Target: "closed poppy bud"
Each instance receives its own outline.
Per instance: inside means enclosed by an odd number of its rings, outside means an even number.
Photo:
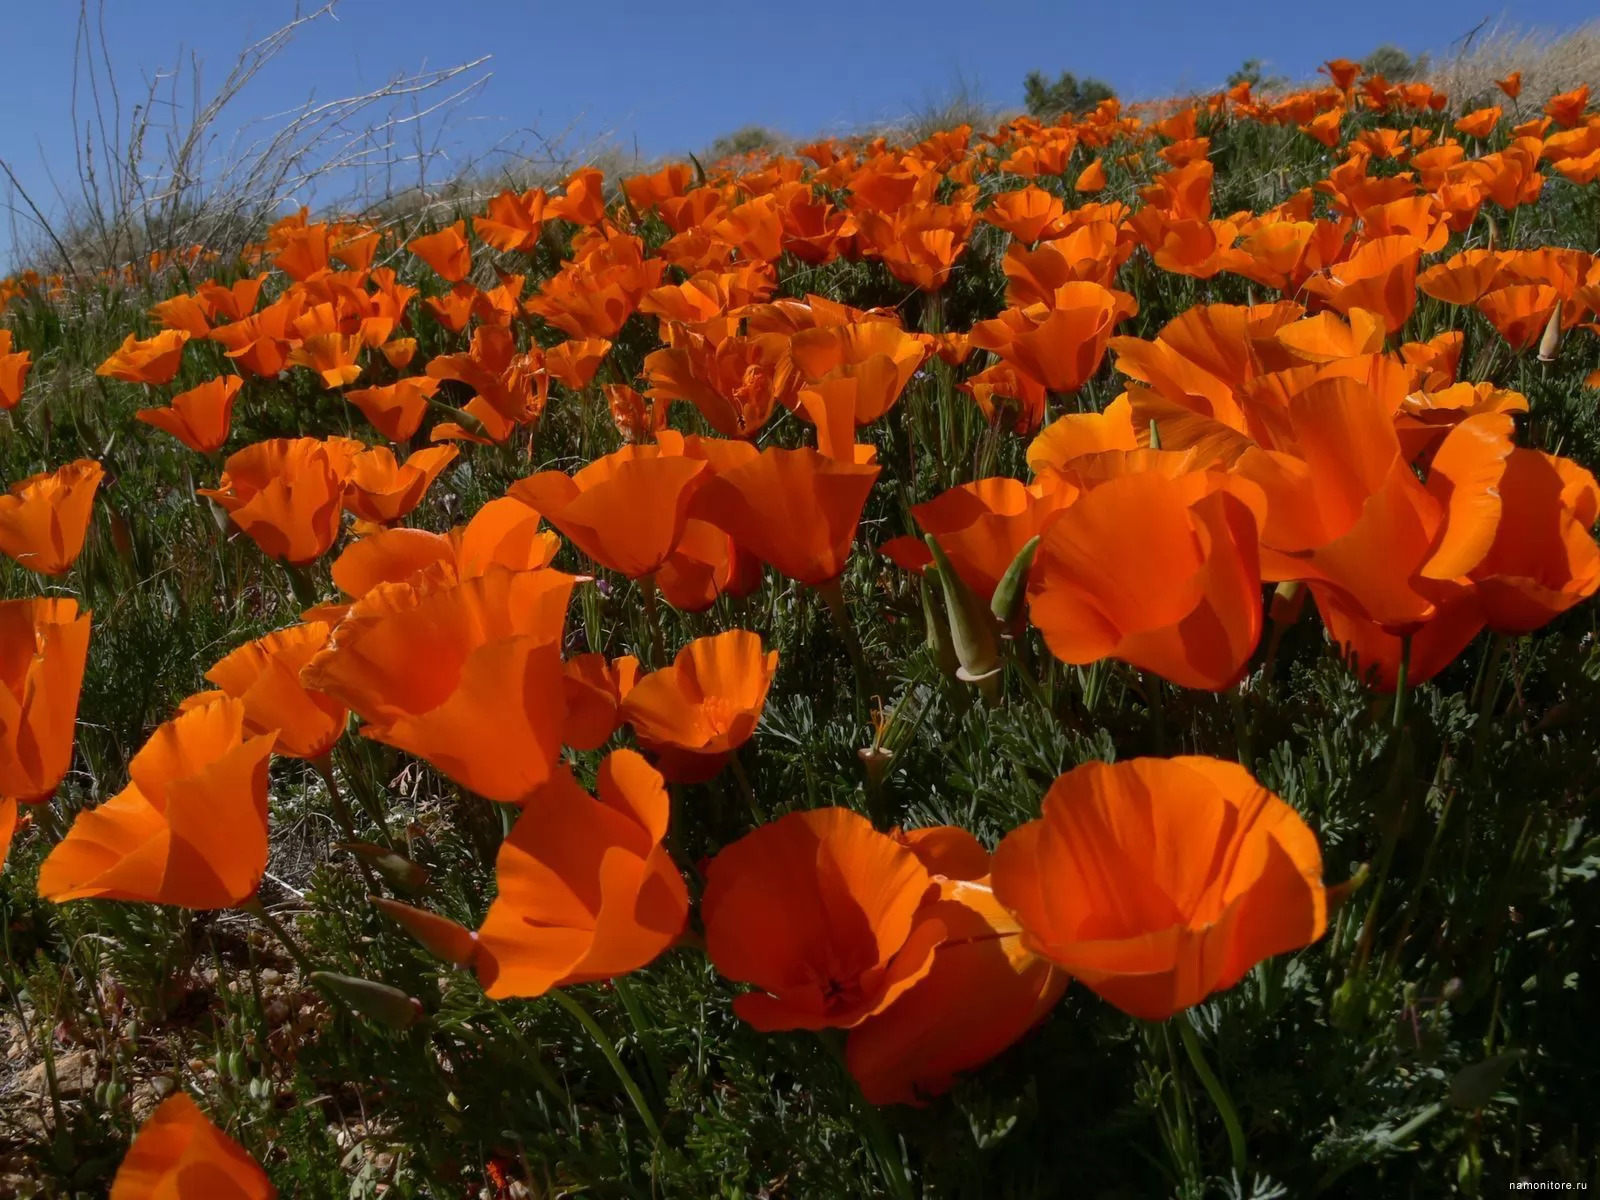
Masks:
[[[424,1011],[419,1001],[397,988],[368,979],[321,971],[309,974],[309,982],[322,988],[358,1013],[387,1028],[398,1031],[410,1028],[425,1017]]]
[[[546,471],[516,483],[508,494],[541,512],[546,520],[597,562],[634,580],[651,575],[668,559],[683,534],[691,499],[707,473],[705,463],[679,455],[670,455],[653,445],[632,445],[595,460],[570,477],[559,471]]]
[[[279,1195],[260,1167],[242,1148],[210,1123],[188,1094],[179,1091],[161,1103],[142,1125],[111,1184],[110,1200],[273,1200]]]
[[[947,933],[943,923],[923,913],[923,904],[934,879],[912,851],[849,810],[835,807],[792,813],[760,827],[723,849],[708,865],[701,905],[708,955],[718,971],[731,980],[750,983],[758,989],[735,997],[734,1013],[763,1032],[855,1026],[884,1010],[924,979],[932,969],[934,952]]]
[[[469,964],[477,952],[477,941],[473,932],[443,916],[390,899],[374,896],[368,898],[374,906],[404,928],[426,949],[442,961],[461,966]]]
[[[174,396],[169,407],[141,409],[135,413],[136,419],[171,434],[191,449],[203,453],[216,453],[225,444],[229,435],[234,402],[243,381],[241,376],[221,376]]]
[[[45,575],[56,576],[65,573],[76,560],[83,547],[97,489],[105,471],[98,462],[82,458],[49,473],[41,473],[12,485],[8,494],[0,497],[0,551],[26,568]]]
[[[846,565],[860,514],[881,468],[833,459],[809,448],[793,450],[769,447],[757,456],[709,478],[697,495],[691,514],[723,528],[737,544],[788,577],[815,587],[838,578]]]
[[[1161,1021],[1238,982],[1254,965],[1274,955],[1299,949],[1321,938],[1327,921],[1321,855],[1315,836],[1295,811],[1236,764],[1202,756],[1085,764],[1058,778],[1044,799],[1042,817],[1007,834],[995,852],[991,871],[995,898],[1020,921],[1026,947],[1052,961],[1124,1012],[1144,1020]]]
[[[329,549],[339,534],[344,488],[344,457],[316,438],[273,439],[248,446],[227,458],[219,485],[213,489],[198,489],[198,494],[212,498],[227,511],[234,523],[268,555],[295,564],[310,563]]]
[[[130,785],[102,805],[80,813],[64,839],[51,852],[40,867],[38,889],[42,898],[58,902],[85,897],[168,904],[199,910],[233,907],[253,898],[267,864],[267,763],[275,735],[248,736],[245,705],[225,696],[212,702],[192,709],[161,725],[129,764]]]
[[[355,455],[350,461],[344,503],[346,508],[360,518],[379,524],[389,524],[405,517],[419,504],[436,478],[459,454],[454,446],[431,447],[412,453],[402,465],[387,447],[375,447]]]
[[[734,751],[751,737],[758,723],[778,660],[778,651],[763,652],[759,635],[748,631],[734,630],[690,642],[678,653],[672,665],[644,676],[621,698],[620,719],[632,725],[641,747],[657,755],[659,769],[671,782],[701,782],[714,776]]]
[[[415,238],[407,244],[407,248],[430,267],[445,281],[453,284],[464,280],[471,269],[471,251],[465,235],[465,220],[458,220],[452,225],[434,233]]]
[[[304,759],[319,759],[327,754],[345,730],[347,710],[331,698],[305,689],[299,680],[301,670],[327,643],[331,628],[323,622],[310,622],[274,632],[240,647],[216,663],[204,677],[245,706],[246,727],[257,733],[277,731],[276,751],[285,756]]]
[[[8,826],[0,840],[0,864],[4,860],[18,801],[38,802],[49,799],[70,767],[75,722],[90,633],[90,615],[79,614],[77,602],[69,597],[0,601],[0,822]]]
[[[1025,945],[1020,924],[996,901],[987,879],[987,853],[983,874],[969,881],[951,875],[939,883],[937,899],[923,905],[922,916],[938,920],[946,928],[946,940],[937,947],[928,975],[883,1011],[852,1028],[847,1042],[846,1063],[870,1104],[919,1103],[950,1090],[958,1072],[981,1065],[1020,1039],[1053,1008],[1070,982],[1066,972]]]
[[[1018,552],[997,586],[991,602],[991,612],[1003,628],[1010,626],[1020,615],[1029,572],[1041,539],[1040,535],[1034,535]]]
[[[185,345],[191,336],[188,331],[167,329],[148,339],[140,340],[130,333],[120,347],[97,368],[96,375],[137,383],[163,385],[171,381],[180,368]]]
[[[956,675],[965,682],[979,683],[992,679],[1000,670],[998,641],[991,615],[959,577],[932,534],[924,536],[943,589],[946,610],[949,614],[952,641],[960,666]]]
[[[302,670],[302,684],[344,704],[363,718],[362,735],[420,756],[461,785],[491,800],[517,804],[548,778],[559,756],[565,716],[560,640],[575,578],[552,570],[494,571],[426,594],[410,587],[378,588],[351,608],[327,646]]]
[[[1223,478],[1210,473],[1170,479],[1154,471],[1113,478],[1088,492],[1059,516],[1039,544],[1027,589],[1029,615],[1053,654],[1067,663],[1084,664],[1106,657],[1119,658],[1185,687],[1221,690],[1237,682],[1257,644],[1262,624],[1261,583],[1255,518],[1243,501],[1220,488]]]
[[[488,997],[540,996],[553,988],[612,978],[644,967],[674,943],[686,927],[689,903],[682,876],[663,843],[669,823],[670,800],[661,776],[634,751],[618,750],[607,756],[599,768],[596,798],[584,793],[564,766],[531,797],[495,860],[497,896],[477,934],[478,950],[474,962]]]

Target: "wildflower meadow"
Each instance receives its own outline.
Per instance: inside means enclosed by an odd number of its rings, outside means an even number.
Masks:
[[[1600,484],[1600,118],[1587,89],[1532,93],[1515,70],[1473,95],[1332,60],[1308,88],[1253,85],[1151,105],[1095,96],[1061,114],[663,163],[625,177],[586,165],[544,184],[412,211],[269,213],[238,244],[153,244],[108,271],[19,273],[0,284],[0,1052],[0,1196],[139,1200],[584,1197],[1205,1198],[1491,1196],[1515,1186],[1599,1187]]]

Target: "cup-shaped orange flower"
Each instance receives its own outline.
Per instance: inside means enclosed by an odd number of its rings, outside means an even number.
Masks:
[[[847,376],[857,381],[855,423],[863,426],[879,418],[893,406],[926,357],[927,349],[915,336],[886,321],[870,321],[837,326],[815,328],[796,333],[790,348],[791,358],[809,383]]]
[[[603,654],[591,652],[573,656],[564,662],[564,692],[567,710],[567,718],[563,740],[568,747],[583,751],[597,750],[609,740],[620,724],[620,704],[638,681],[640,664],[631,654],[608,662]]]
[[[168,329],[142,341],[130,333],[120,347],[97,368],[96,375],[136,383],[163,385],[171,381],[180,368],[184,349],[191,336],[187,331]]]
[[[927,976],[946,928],[937,918],[918,918],[935,880],[911,850],[852,811],[836,807],[791,813],[761,827],[723,849],[708,865],[701,907],[708,956],[720,974],[758,989],[734,998],[735,1013],[761,1031],[854,1027],[887,1008]]]
[[[508,494],[534,508],[593,560],[634,580],[654,574],[672,553],[683,533],[691,500],[708,473],[705,463],[680,455],[668,455],[655,445],[632,445],[595,460],[570,477],[560,471],[545,471],[516,483]]]
[[[678,653],[672,665],[642,677],[621,700],[620,718],[632,725],[641,746],[655,754],[662,773],[672,782],[703,782],[718,773],[731,754],[749,739],[759,722],[778,660],[778,651],[763,652],[760,636],[749,631],[735,630],[692,641]]]
[[[333,390],[355,382],[361,373],[358,357],[363,344],[359,334],[347,335],[335,332],[322,332],[306,337],[302,343],[289,351],[285,360],[288,365],[303,367],[317,375],[326,389]]]
[[[600,764],[596,798],[585,793],[564,766],[529,798],[520,817],[500,849],[496,863],[497,896],[477,934],[477,950],[473,961],[488,997],[536,997],[558,987],[612,978],[645,967],[678,939],[688,920],[688,896],[682,877],[664,844],[671,803],[662,777],[635,751],[616,750]]]
[[[1600,550],[1591,531],[1600,515],[1600,488],[1591,472],[1570,460],[1519,447],[1511,452],[1498,487],[1504,506],[1489,551],[1471,573],[1487,626],[1501,633],[1520,634],[1531,632],[1600,591]]]
[[[559,756],[565,715],[560,639],[575,578],[552,570],[517,571],[497,569],[447,588],[421,593],[410,587],[379,588],[351,608],[328,644],[301,672],[304,686],[333,698],[365,718],[362,735],[420,756],[461,785],[491,800],[518,803],[548,780]]]
[[[690,514],[722,528],[744,549],[788,577],[815,587],[832,582],[843,572],[864,504],[881,468],[834,459],[808,448],[793,450],[769,447],[757,456],[709,478],[697,494]]]
[[[42,801],[52,794],[70,766],[76,716],[90,633],[90,615],[78,611],[78,603],[69,597],[0,601],[0,803]]]
[[[377,430],[392,441],[405,442],[417,433],[426,414],[429,400],[438,389],[440,380],[427,376],[415,376],[398,380],[392,384],[344,392],[344,398],[354,404]]]
[[[716,431],[726,437],[753,438],[762,430],[779,401],[791,399],[796,381],[787,359],[789,339],[777,333],[725,338],[718,342],[695,332],[674,332],[669,346],[645,356],[644,371],[650,384],[645,394],[659,403],[687,402],[693,405]]]
[[[890,1006],[852,1029],[846,1047],[846,1063],[870,1104],[917,1103],[950,1090],[958,1073],[983,1064],[1019,1040],[1051,1010],[1069,985],[1067,972],[1025,946],[1020,923],[996,901],[986,874],[977,880],[949,878],[938,881],[937,898],[924,904],[921,916],[935,918],[945,927],[946,939],[937,947],[929,974]]]
[[[20,401],[32,363],[30,350],[13,351],[13,335],[11,330],[4,329],[0,331],[0,409],[7,410],[14,409]]]
[[[470,246],[466,238],[466,224],[464,219],[434,233],[418,237],[407,243],[407,249],[430,267],[445,281],[453,284],[463,281],[472,268]]]
[[[347,711],[340,703],[325,695],[307,690],[300,682],[300,671],[326,646],[332,629],[327,623],[314,621],[279,630],[239,647],[217,662],[204,677],[244,706],[247,727],[255,733],[277,732],[276,753],[294,758],[317,759],[327,755],[346,728]]]
[[[220,450],[229,436],[234,403],[243,382],[242,376],[221,376],[174,396],[169,406],[141,409],[135,413],[136,419],[169,433],[191,449],[203,453],[214,453]]]
[[[1263,959],[1304,947],[1322,936],[1327,920],[1321,856],[1316,837],[1293,808],[1261,786],[1242,766],[1208,757],[1185,757],[1085,764],[1057,778],[1043,801],[1042,817],[1007,834],[994,854],[991,872],[995,898],[1021,922],[1026,947],[1054,962],[1119,1009],[1143,1020],[1163,1020],[1236,983]]]
[[[1330,267],[1325,275],[1312,276],[1306,283],[1306,289],[1322,297],[1334,308],[1348,316],[1354,308],[1365,309],[1382,316],[1387,332],[1395,332],[1406,322],[1416,304],[1416,277],[1423,246],[1417,238],[1403,234],[1394,234],[1362,243],[1349,258]]]
[[[315,438],[275,439],[253,444],[229,456],[216,489],[197,489],[199,494],[212,498],[227,511],[234,523],[269,556],[297,564],[310,563],[328,550],[338,536],[345,485],[346,457],[338,450]]]
[[[1050,309],[1034,306],[1024,310],[1009,310],[996,320],[980,322],[972,328],[971,343],[979,348],[989,349],[1054,392],[1076,392],[1099,368],[1115,324],[1131,314],[1131,298],[1093,282],[1075,281],[1058,287]]]
[[[1058,659],[1079,665],[1114,656],[1182,686],[1221,691],[1238,680],[1258,642],[1262,623],[1261,586],[1255,516],[1241,500],[1221,488],[1221,477],[1208,472],[1171,479],[1152,471],[1113,478],[1090,491],[1056,517],[1041,541],[1032,564],[1027,593],[1030,618]]]
[[[186,1093],[178,1092],[161,1103],[140,1128],[111,1185],[110,1200],[275,1200],[278,1194],[259,1165],[238,1144],[214,1126]]]
[[[170,904],[197,910],[232,907],[253,898],[266,867],[268,849],[267,766],[275,734],[249,735],[244,704],[229,697],[219,697],[161,724],[129,764],[130,784],[101,806],[80,813],[65,838],[54,848],[39,868],[38,893],[56,903],[83,897]]]
[[[437,477],[459,454],[455,447],[446,445],[431,447],[412,453],[402,465],[387,447],[375,447],[355,455],[350,462],[343,505],[358,517],[379,524],[388,524],[403,518],[417,506]]]
[[[8,494],[0,496],[0,551],[29,569],[50,576],[62,575],[73,565],[82,549],[92,513],[95,494],[104,473],[100,463],[82,458],[49,473],[38,474],[12,485]]]

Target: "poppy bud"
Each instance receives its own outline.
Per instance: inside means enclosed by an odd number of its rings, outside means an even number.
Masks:
[[[1021,605],[1025,592],[1028,573],[1041,539],[1041,535],[1035,535],[1020,549],[1002,577],[991,599],[991,612],[1003,627],[1010,626],[1020,615]]]
[[[374,896],[369,898],[376,908],[399,924],[426,949],[435,956],[454,965],[467,965],[476,953],[476,940],[472,932],[445,917],[389,899]]]
[[[925,572],[921,580],[921,598],[926,631],[926,644],[942,674],[948,677],[954,677],[959,664],[950,637],[949,625],[935,593],[935,587]]]
[[[1562,303],[1558,300],[1546,326],[1539,345],[1538,357],[1541,362],[1554,362],[1560,349],[1561,335]]]
[[[389,848],[366,842],[340,842],[338,848],[351,852],[376,869],[392,884],[401,890],[410,893],[420,892],[428,883],[429,875],[426,870],[413,861]]]
[[[992,619],[959,576],[935,538],[930,534],[925,536],[942,583],[953,643],[960,664],[956,676],[966,682],[977,684],[995,677],[1000,669],[998,646]]]
[[[322,988],[360,1014],[387,1028],[399,1031],[407,1029],[423,1019],[424,1013],[420,1002],[397,988],[362,978],[320,971],[311,973],[309,981]]]

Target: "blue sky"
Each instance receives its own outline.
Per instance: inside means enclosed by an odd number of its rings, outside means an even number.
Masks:
[[[1020,104],[1022,77],[1031,69],[1088,73],[1105,79],[1127,98],[1147,97],[1214,86],[1245,58],[1262,58],[1272,73],[1306,78],[1325,57],[1361,55],[1386,40],[1412,51],[1443,50],[1486,16],[1538,28],[1567,28],[1595,16],[1594,0],[1474,4],[1472,0],[1347,0],[1321,7],[1290,0],[964,0],[836,0],[646,3],[635,0],[339,0],[335,20],[312,25],[245,91],[224,122],[228,130],[316,99],[354,94],[421,67],[445,67],[490,54],[488,82],[440,128],[427,125],[438,149],[460,162],[535,130],[548,137],[570,131],[574,146],[604,133],[651,156],[700,150],[719,134],[752,122],[795,134],[839,132],[926,106],[961,85],[1002,106]],[[42,207],[56,216],[77,188],[70,95],[79,6],[71,0],[31,0],[6,6],[9,103],[0,124],[0,155]],[[104,0],[90,0],[92,19],[102,17],[125,111],[144,93],[144,79],[197,58],[208,91],[219,83],[243,46],[280,26],[295,10],[294,0]],[[0,262],[11,258],[11,220],[0,210]],[[0,179],[0,205],[21,204]],[[78,126],[87,121],[87,95],[80,95]]]

